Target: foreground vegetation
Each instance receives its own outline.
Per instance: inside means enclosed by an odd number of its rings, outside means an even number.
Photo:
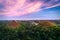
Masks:
[[[31,25],[21,24],[18,28],[12,29],[14,28],[7,28],[9,27],[5,24],[0,24],[0,40],[60,40],[60,27],[58,26],[49,27],[45,27],[40,25],[33,25],[29,26]]]

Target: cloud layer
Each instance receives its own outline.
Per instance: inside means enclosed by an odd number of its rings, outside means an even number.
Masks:
[[[5,7],[4,11],[0,12],[0,15],[3,15],[9,17],[20,16],[28,14],[35,12],[36,12],[46,9],[52,8],[58,6],[60,6],[60,0],[7,0],[5,1],[3,0],[2,2],[2,0],[1,1],[0,3],[4,2],[5,3],[3,3]],[[0,9],[0,11],[1,11],[1,10]]]

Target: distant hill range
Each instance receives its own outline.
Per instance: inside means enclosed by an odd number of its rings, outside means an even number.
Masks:
[[[12,22],[10,23],[15,22],[13,23],[17,22],[20,23],[25,23],[29,24],[34,23],[46,24],[50,23],[57,24],[59,27],[60,25],[60,20],[0,20],[0,24],[3,23],[8,23]]]

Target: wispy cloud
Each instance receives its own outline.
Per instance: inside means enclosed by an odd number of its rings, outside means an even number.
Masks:
[[[33,13],[34,13],[42,10],[49,9],[57,6],[60,6],[60,0],[6,0],[4,5],[5,5],[5,8],[6,8],[6,12],[0,12],[0,15],[2,15],[9,18],[10,17],[12,18],[17,16],[23,16],[23,15],[27,15],[28,13],[29,15]],[[1,1],[0,3],[2,3]],[[1,0],[2,1],[2,0]],[[4,1],[4,0],[3,1]],[[38,15],[37,16],[38,16]],[[43,15],[42,16],[43,16]]]

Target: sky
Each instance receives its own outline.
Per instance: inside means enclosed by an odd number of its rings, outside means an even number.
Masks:
[[[15,13],[15,11],[12,10],[12,12],[9,12],[10,14],[7,15],[7,14],[6,14],[5,13],[3,14],[0,12],[0,20],[60,20],[60,1],[58,0],[55,1],[54,0],[52,1],[52,0],[49,1],[49,0],[45,0],[44,2],[43,0],[40,0],[41,2],[37,1],[37,3],[36,2],[34,2],[34,0],[31,1],[32,0],[28,1],[28,3],[25,3],[29,5],[25,5],[23,1],[20,2],[23,2],[24,5],[27,6],[27,7],[25,7],[24,6],[22,8],[23,11],[20,11],[21,10],[21,8],[19,9],[19,13],[26,13],[23,15],[22,14],[18,14],[18,15],[16,14],[17,12]],[[34,4],[30,4],[30,2],[32,3],[35,3],[35,5]],[[11,13],[14,12],[15,14],[15,15]],[[5,6],[10,8],[10,6]],[[0,8],[0,11],[2,8]],[[42,5],[40,5],[42,3]],[[34,9],[32,10],[32,8]],[[10,11],[10,9],[8,9]],[[10,16],[11,14],[12,16]],[[44,4],[44,3],[46,3]],[[31,5],[33,5],[31,6]],[[29,7],[27,8],[27,7]],[[31,7],[33,7],[31,8]],[[24,9],[24,8],[26,8]],[[27,9],[25,10],[25,9]],[[27,12],[26,11],[27,10]],[[54,2],[53,1],[54,1]],[[43,3],[42,3],[43,2]],[[28,3],[29,3],[29,4]],[[13,8],[14,9],[14,8]],[[31,10],[32,10],[32,11]],[[38,11],[37,11],[38,10]],[[17,15],[17,16],[16,15]]]

